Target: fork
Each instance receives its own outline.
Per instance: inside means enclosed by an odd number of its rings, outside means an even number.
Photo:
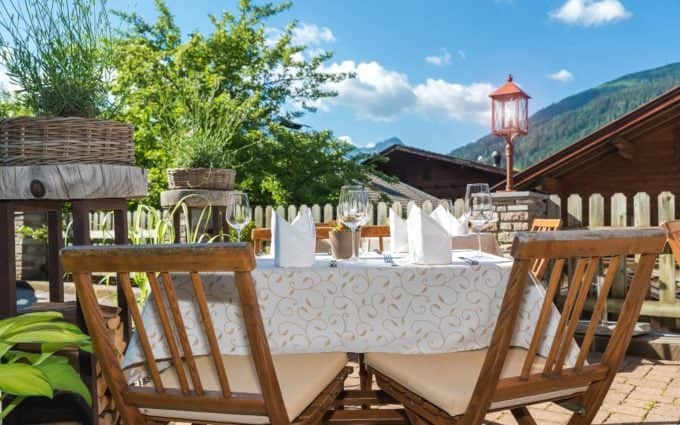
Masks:
[[[391,254],[386,254],[383,256],[384,258],[385,263],[390,264],[393,266],[397,266],[397,264],[395,263],[393,258]]]

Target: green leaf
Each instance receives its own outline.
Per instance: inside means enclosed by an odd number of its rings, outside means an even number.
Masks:
[[[52,398],[53,391],[44,373],[36,367],[23,363],[15,363],[13,364],[0,364],[0,391],[9,394],[19,396],[43,396]]]
[[[0,340],[2,340],[5,332],[14,330],[23,326],[43,322],[49,322],[56,319],[63,319],[63,315],[58,312],[37,312],[35,313],[29,313],[18,316],[0,320]]]
[[[1,342],[0,343],[0,359],[12,348],[12,344],[8,344]]]
[[[59,356],[55,356],[37,367],[46,377],[53,390],[71,392],[80,395],[90,406],[92,403],[91,394],[76,371],[68,362],[58,361]]]
[[[88,341],[89,337],[81,332],[76,333],[69,330],[53,329],[37,329],[39,330],[30,331],[14,334],[6,338],[5,341],[11,343],[37,343],[44,342],[79,345]]]

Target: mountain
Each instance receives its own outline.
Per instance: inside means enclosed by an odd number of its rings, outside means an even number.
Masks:
[[[530,116],[529,135],[517,139],[515,146],[515,166],[520,169],[526,167],[579,140],[593,131],[680,84],[680,63],[675,63],[666,66],[629,74],[591,89],[573,95],[538,111]],[[491,135],[487,135],[474,142],[453,150],[451,155],[471,160],[475,160],[481,155],[487,162],[491,163],[490,154],[495,150],[504,154],[504,143],[502,139]]]
[[[359,147],[351,152],[351,156],[355,156],[360,154],[367,155],[375,154],[380,152],[384,150],[393,145],[404,145],[403,141],[397,137],[392,137],[385,140],[374,144],[369,147]]]

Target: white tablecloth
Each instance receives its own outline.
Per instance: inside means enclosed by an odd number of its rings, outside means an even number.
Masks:
[[[395,259],[399,266],[387,265],[380,256],[365,258],[356,263],[338,262],[338,268],[330,267],[330,256],[318,257],[314,268],[274,268],[273,258],[259,257],[253,275],[270,347],[273,353],[356,352],[437,353],[480,349],[488,347],[512,265],[508,259],[485,254],[476,265],[469,265],[456,257],[475,255],[473,251],[452,251],[454,264],[441,266],[421,266],[403,263],[406,259]],[[211,273],[202,275],[210,309],[222,353],[243,354],[249,352],[232,273]],[[203,336],[201,323],[188,275],[173,275],[182,313],[195,356],[209,353],[208,345]],[[544,296],[543,288],[531,280],[525,292],[519,320],[513,339],[513,346],[528,348]],[[143,311],[143,319],[156,359],[169,358],[169,353],[153,302],[149,299]],[[124,367],[143,361],[143,355],[135,334],[124,359]],[[560,315],[555,309],[544,336],[552,337]],[[547,346],[543,343],[540,352],[546,354]]]

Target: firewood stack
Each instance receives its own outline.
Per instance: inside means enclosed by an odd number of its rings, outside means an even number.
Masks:
[[[98,425],[113,425],[119,423],[119,415],[116,409],[115,403],[106,383],[99,362],[96,363],[97,386],[96,396],[98,401],[97,405],[99,414]],[[126,345],[124,338],[123,325],[120,318],[118,308],[106,306],[101,306],[105,323],[109,333],[110,340],[117,354],[118,361],[122,363]]]

